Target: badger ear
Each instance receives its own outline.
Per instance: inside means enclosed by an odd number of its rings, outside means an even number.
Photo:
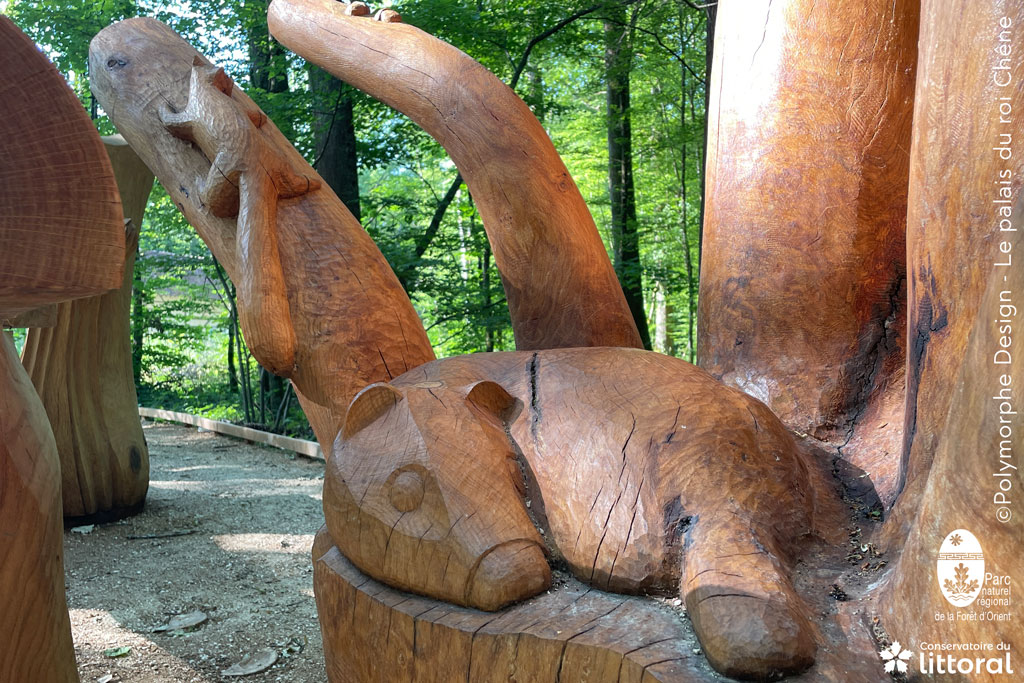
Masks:
[[[511,422],[515,420],[522,408],[522,402],[510,395],[505,389],[495,382],[484,380],[471,385],[466,395],[466,401],[506,422]]]
[[[378,419],[389,409],[402,400],[403,396],[397,389],[386,383],[375,383],[366,387],[357,394],[350,404],[341,433],[344,439],[348,439]]]

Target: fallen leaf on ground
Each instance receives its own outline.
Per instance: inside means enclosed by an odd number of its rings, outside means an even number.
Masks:
[[[200,611],[195,611],[187,614],[173,616],[166,624],[153,628],[153,632],[183,630],[193,628],[205,622],[208,618],[206,614]]]
[[[261,672],[267,669],[277,661],[278,655],[277,650],[270,648],[264,648],[250,655],[239,662],[222,671],[222,675],[227,676],[244,676]]]
[[[121,646],[123,647],[112,648],[104,650],[104,655],[110,658],[114,658],[121,657],[128,655],[131,651],[131,647],[127,646]]]

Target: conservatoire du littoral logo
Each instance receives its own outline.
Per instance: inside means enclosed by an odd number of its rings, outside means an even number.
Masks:
[[[957,607],[963,607],[972,604],[980,593],[985,575],[985,566],[984,555],[978,540],[969,530],[957,529],[947,535],[940,548],[937,561],[937,577],[944,596],[949,603]]]
[[[910,650],[903,649],[899,641],[895,641],[887,648],[880,650],[880,657],[885,663],[884,668],[887,673],[907,673],[908,667],[907,661],[911,658],[912,654]]]

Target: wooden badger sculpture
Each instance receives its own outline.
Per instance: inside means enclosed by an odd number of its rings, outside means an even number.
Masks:
[[[563,561],[577,578],[601,589],[626,593],[680,594],[710,663],[725,675],[754,678],[801,671],[814,663],[816,634],[788,577],[796,544],[809,533],[816,501],[808,469],[792,437],[766,405],[724,385],[685,361],[646,351],[620,348],[580,348],[470,355],[431,362],[409,371],[389,383],[368,386],[353,399],[328,463],[324,496],[326,524],[340,551],[363,572],[394,587],[482,610],[495,610],[548,589],[552,580],[546,554]]]

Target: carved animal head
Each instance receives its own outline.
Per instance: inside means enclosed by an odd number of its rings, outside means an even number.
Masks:
[[[340,551],[365,573],[392,586],[479,609],[494,610],[549,588],[551,577],[540,536],[525,510],[523,478],[504,427],[522,406],[496,383],[486,381],[453,388],[438,380],[396,388],[388,384],[373,384],[361,391],[352,402],[328,463],[324,495],[324,509],[328,528]]]

